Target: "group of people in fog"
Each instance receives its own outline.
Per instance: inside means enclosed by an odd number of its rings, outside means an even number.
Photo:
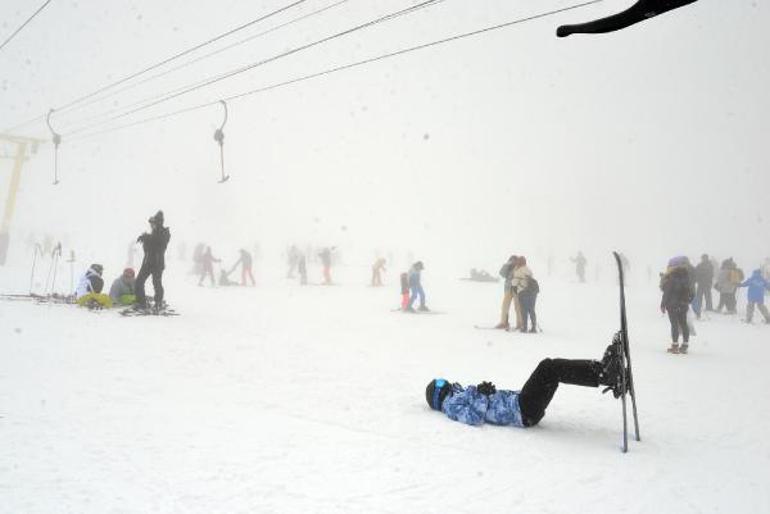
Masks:
[[[740,288],[748,288],[745,323],[752,323],[755,307],[762,314],[766,323],[770,324],[770,314],[764,304],[765,294],[770,288],[770,267],[768,259],[761,267],[754,270],[748,279],[732,257],[722,261],[717,270],[717,262],[707,254],[703,254],[697,266],[693,266],[687,256],[680,256],[670,259],[666,269],[660,276],[660,287],[662,294],[660,307],[662,312],[668,313],[671,329],[671,345],[668,351],[672,353],[688,353],[690,338],[693,334],[693,326],[687,315],[691,309],[697,319],[701,319],[704,312],[712,312],[721,313],[724,308],[727,315],[737,315],[737,294]],[[711,291],[713,287],[719,294],[719,303],[714,310]],[[680,335],[682,342],[680,346]]]

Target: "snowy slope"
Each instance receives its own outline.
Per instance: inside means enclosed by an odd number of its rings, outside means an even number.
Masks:
[[[528,429],[464,426],[429,410],[424,400],[424,387],[435,375],[470,384],[489,379],[504,387],[519,388],[542,357],[599,358],[618,324],[616,287],[612,283],[584,285],[542,277],[538,306],[544,333],[527,335],[473,329],[473,325],[497,322],[502,285],[465,282],[425,271],[429,305],[445,315],[414,316],[389,311],[398,304],[397,286],[368,289],[366,268],[343,269],[340,287],[301,287],[287,280],[264,278],[258,288],[198,288],[194,279],[171,268],[167,278],[168,300],[184,315],[176,318],[123,318],[114,312],[90,312],[67,306],[41,306],[26,302],[0,302],[0,511],[10,513],[205,513],[274,512],[461,513],[770,512],[770,496],[763,477],[770,461],[768,429],[768,327],[721,316],[699,323],[690,356],[666,355],[668,324],[658,313],[656,285],[638,283],[629,288],[629,316],[643,441],[620,453],[620,403],[595,389],[561,386],[540,426]],[[23,290],[28,272],[6,268],[0,276],[0,292]]]

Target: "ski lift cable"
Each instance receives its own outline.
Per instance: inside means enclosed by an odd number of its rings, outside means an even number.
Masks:
[[[295,0],[294,2],[271,12],[249,21],[239,26],[218,35],[208,40],[180,52],[138,71],[73,100],[57,108],[56,111],[61,111],[70,110],[77,105],[84,101],[153,70],[220,40],[301,4],[309,0]],[[44,116],[38,116],[12,127],[9,131],[17,130],[36,122],[44,118]],[[48,4],[52,0],[48,0],[44,6]]]
[[[258,39],[286,27],[316,16],[350,1],[351,0],[337,0],[336,2],[295,18],[216,50],[190,60],[181,64],[128,85],[97,98],[92,98],[81,105],[82,108],[102,101],[156,79],[160,78],[231,49]],[[121,108],[117,108],[102,113],[83,118],[69,124],[76,125],[91,122],[102,117],[117,113]],[[144,101],[140,101],[124,107],[134,107],[140,105]]]
[[[277,54],[271,57],[254,62],[183,88],[168,92],[146,99],[147,104],[110,117],[102,121],[70,131],[65,135],[70,136],[142,111],[181,96],[251,70],[304,51],[343,37],[378,24],[383,23],[414,12],[430,5],[436,5],[446,0],[426,0],[418,4],[379,17],[364,23],[331,35]]]
[[[499,30],[531,21],[541,19],[602,2],[605,0],[590,0],[562,8],[512,20],[499,24],[445,38],[422,44],[409,47],[370,58],[339,66],[237,94],[224,98],[225,101],[231,101],[266,92],[313,79],[414,52]],[[218,104],[219,100],[211,102],[207,102],[125,124],[97,131],[74,137],[71,141],[81,141],[116,131],[170,118],[182,114],[206,108]]]
[[[46,0],[23,24],[19,27],[7,38],[0,45],[0,51],[19,33],[40,13],[43,9],[49,5],[52,0]]]

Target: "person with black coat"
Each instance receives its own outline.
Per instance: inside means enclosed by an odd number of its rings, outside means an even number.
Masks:
[[[144,252],[143,261],[135,282],[136,304],[136,309],[148,309],[145,288],[145,283],[148,277],[152,276],[152,281],[154,292],[155,309],[161,309],[163,305],[164,291],[162,283],[162,275],[165,268],[165,253],[170,237],[170,230],[164,226],[164,213],[159,210],[155,215],[149,218],[151,229],[150,233],[145,232],[137,238],[137,242],[142,244]]]
[[[667,350],[671,353],[687,353],[688,349],[690,333],[687,321],[687,313],[694,296],[694,292],[687,267],[683,266],[670,267],[661,278],[661,283],[660,287],[663,293],[660,307],[662,312],[668,312],[671,328],[672,346]],[[680,331],[683,339],[683,345],[679,347],[679,339]]]
[[[700,262],[695,268],[696,296],[696,305],[700,306],[700,311],[702,311],[705,303],[705,311],[713,311],[712,297],[711,290],[713,284],[715,269],[710,259],[707,254],[703,254]]]

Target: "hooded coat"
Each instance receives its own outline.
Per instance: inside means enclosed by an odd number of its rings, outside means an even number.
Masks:
[[[458,384],[452,384],[453,394],[444,400],[441,409],[450,419],[470,425],[481,425],[487,423],[498,425],[507,425],[519,427],[524,427],[522,416],[519,404],[519,391],[497,390],[494,394],[487,396],[480,393],[475,386],[471,385],[464,388]]]
[[[77,299],[78,299],[90,293],[101,293],[104,285],[104,282],[99,273],[94,268],[89,268],[84,275],[81,276],[78,282],[75,294]]]
[[[679,308],[688,306],[694,297],[694,292],[690,275],[687,268],[683,266],[672,268],[662,279],[660,288],[663,292],[661,305],[670,311]]]
[[[748,301],[753,303],[764,304],[765,290],[770,288],[770,284],[762,275],[761,270],[757,269],[752,274],[750,278],[740,284],[740,287],[748,287]]]

